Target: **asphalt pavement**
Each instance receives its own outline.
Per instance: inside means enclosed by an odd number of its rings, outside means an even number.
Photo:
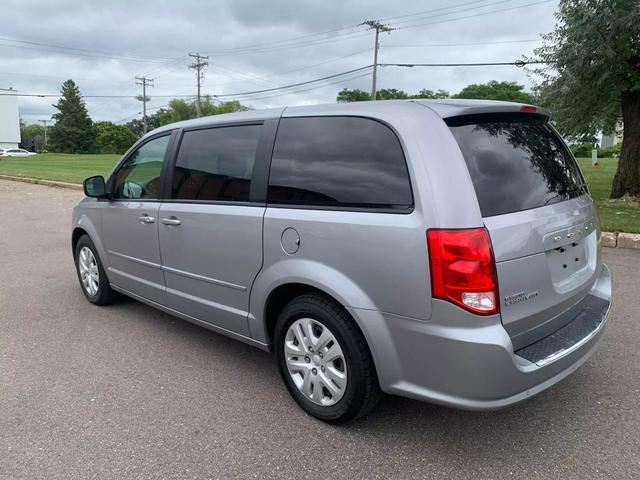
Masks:
[[[396,397],[386,397],[371,415],[347,426],[329,426],[304,414],[288,395],[278,375],[274,360],[269,354],[126,299],[108,307],[93,307],[83,296],[75,274],[70,247],[71,210],[82,192],[0,180],[0,479],[130,479],[285,478],[294,480],[336,478],[431,478],[482,479],[486,478],[553,479],[640,478],[640,250],[605,249],[604,257],[614,274],[615,302],[605,337],[598,352],[579,370],[560,383],[524,403],[496,412],[464,412]]]

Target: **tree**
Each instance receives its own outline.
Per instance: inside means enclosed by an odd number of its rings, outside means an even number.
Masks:
[[[402,90],[394,88],[384,89],[378,90],[376,96],[378,100],[403,99],[438,99],[449,98],[450,96],[449,92],[444,90],[433,91],[428,89],[421,89],[417,94],[411,95]],[[368,92],[358,89],[349,89],[345,88],[338,93],[336,100],[339,103],[363,101],[371,100],[371,96]]]
[[[384,89],[378,90],[375,97],[379,100],[404,99],[408,99],[410,97],[405,91],[394,88]]]
[[[547,67],[536,71],[544,76],[540,88],[542,104],[549,106],[554,112],[554,117],[560,132],[567,136],[576,136],[582,134],[593,134],[600,130],[611,133],[621,117],[623,125],[623,142],[616,173],[613,180],[611,198],[618,198],[626,195],[640,195],[640,8],[637,0],[560,0],[559,10],[556,14],[559,23],[553,32],[543,36],[543,46],[535,50],[536,57],[547,63]]]
[[[410,98],[417,99],[444,99],[452,97],[449,92],[445,90],[441,89],[434,91],[427,89],[422,88],[417,94],[411,96]]]
[[[524,86],[514,82],[492,80],[484,84],[471,84],[465,87],[457,94],[453,95],[453,98],[470,99],[482,99],[508,101],[531,104],[536,102],[531,94],[524,91]]]
[[[197,111],[195,101],[189,102],[182,99],[174,99],[169,102],[168,108],[158,110],[157,114],[160,125],[164,125],[180,121],[197,118]],[[201,108],[202,116],[207,116],[248,110],[248,107],[244,106],[238,101],[231,101],[221,102],[216,105],[211,97],[205,97],[201,102]]]
[[[21,122],[20,126],[21,134],[21,140],[23,143],[32,142],[34,147],[39,151],[44,147],[44,129],[43,125],[36,124],[32,124],[26,125]]]
[[[225,101],[218,103],[216,106],[211,99],[207,97],[201,104],[201,108],[202,116],[206,116],[223,114],[249,110],[249,108],[243,105],[237,100],[229,101]]]
[[[67,80],[62,85],[61,91],[62,96],[58,102],[53,106],[59,111],[52,116],[56,122],[51,129],[49,143],[55,151],[72,153],[93,151],[95,144],[95,138],[92,126],[92,121],[88,114],[85,103],[81,96],[80,90],[73,80]]]
[[[143,120],[135,118],[124,125],[138,138],[143,137],[144,129]],[[161,126],[160,117],[157,112],[153,114],[147,115],[147,127],[148,131],[150,131]]]
[[[359,89],[351,89],[343,88],[338,94],[336,100],[339,103],[346,103],[351,102],[366,101],[371,100],[371,95],[367,92],[363,90]]]
[[[167,108],[163,108],[158,110],[157,114],[159,118],[160,125],[164,125],[180,121],[197,118],[197,112],[195,102],[188,102],[183,99],[172,99],[169,103]]]
[[[96,141],[96,145],[99,152],[104,153],[116,153],[120,154],[125,152],[130,146],[134,144],[137,139],[135,135],[130,129],[123,125],[117,125],[108,121],[103,121],[93,123]]]

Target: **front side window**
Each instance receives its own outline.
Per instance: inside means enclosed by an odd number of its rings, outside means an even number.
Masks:
[[[375,120],[357,117],[307,117],[282,119],[278,128],[269,177],[268,203],[365,208],[409,209],[413,203],[409,177],[403,152],[398,138],[390,128]]]
[[[161,172],[166,150],[169,142],[169,134],[152,140],[144,144],[131,154],[120,167],[115,176],[114,192],[113,197],[117,199],[159,199],[161,192]]]
[[[182,139],[172,180],[172,198],[186,200],[248,202],[251,182],[257,148],[263,125],[241,125],[204,129],[185,132]]]

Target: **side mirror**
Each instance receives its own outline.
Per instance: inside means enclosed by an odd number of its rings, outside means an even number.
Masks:
[[[102,176],[94,176],[88,178],[84,180],[83,185],[84,192],[87,197],[100,198],[105,198],[107,197],[105,181]]]

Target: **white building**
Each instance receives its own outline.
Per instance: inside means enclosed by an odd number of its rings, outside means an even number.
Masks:
[[[17,92],[12,89],[0,89],[0,148],[17,148],[21,140],[20,131],[18,103],[18,97],[12,94]]]
[[[608,135],[602,134],[601,142],[600,144],[601,148],[609,148],[622,142],[622,135],[618,132]]]

